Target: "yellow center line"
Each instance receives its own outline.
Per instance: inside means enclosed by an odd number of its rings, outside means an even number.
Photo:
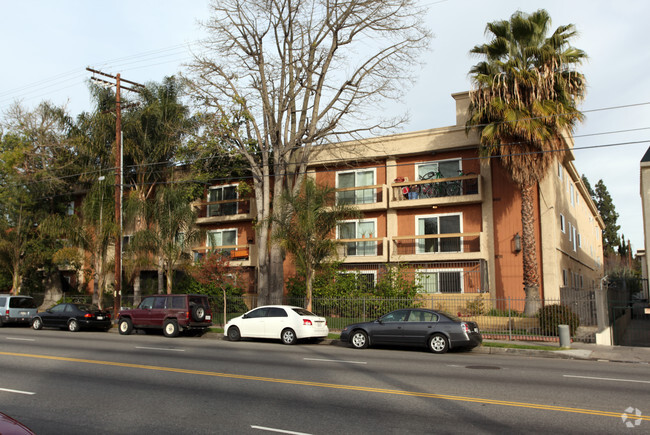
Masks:
[[[96,360],[9,352],[0,352],[0,355],[48,360],[71,362],[158,371],[216,377],[232,379],[257,381],[335,389],[418,397],[486,404],[514,407],[582,414],[621,418],[622,412],[613,412],[539,404],[488,399],[419,392],[397,390],[349,385],[316,382],[243,375],[231,374],[207,371],[176,368]],[[637,419],[650,421],[650,416],[633,416]]]

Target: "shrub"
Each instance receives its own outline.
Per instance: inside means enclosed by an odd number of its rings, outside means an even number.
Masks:
[[[575,335],[575,332],[579,326],[580,323],[579,316],[572,311],[569,307],[562,305],[547,305],[538,310],[537,317],[539,318],[541,333],[547,336],[554,336],[558,335],[558,325],[564,324],[569,326],[571,336]]]

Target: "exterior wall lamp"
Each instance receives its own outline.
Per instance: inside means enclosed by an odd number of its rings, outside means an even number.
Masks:
[[[517,232],[513,238],[513,244],[512,249],[514,253],[519,253],[522,249],[521,237],[518,232]]]

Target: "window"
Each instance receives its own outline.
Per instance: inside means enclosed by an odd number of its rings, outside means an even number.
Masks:
[[[463,282],[463,273],[462,269],[424,269],[416,272],[418,282],[422,288],[419,290],[423,293],[464,293]]]
[[[140,309],[151,309],[153,306],[154,301],[154,297],[148,297],[143,300],[139,306]]]
[[[568,229],[569,241],[572,241],[572,225],[569,221],[568,225]]]
[[[254,310],[246,314],[246,318],[259,318],[266,317],[268,312],[269,308],[261,308]]]
[[[570,183],[569,186],[570,202],[573,207],[575,204],[575,196],[574,187],[573,183]]]
[[[74,201],[72,201],[68,203],[66,213],[67,211],[67,215],[73,215],[75,210],[75,205]]]
[[[558,176],[560,180],[563,180],[563,170],[562,163],[560,162],[558,162]]]
[[[355,271],[343,271],[339,272],[339,276],[342,280],[346,280],[347,283],[353,284],[356,289],[365,292],[373,292],[375,288],[376,282],[376,271],[363,271],[357,270]]]
[[[402,322],[406,321],[407,318],[409,313],[409,310],[399,310],[388,314],[382,317],[381,320],[384,322]]]
[[[578,247],[582,248],[582,238],[580,233],[579,232],[577,236],[578,238]]]
[[[270,308],[269,308],[267,313],[267,317],[288,317],[288,316],[285,310],[281,308],[277,307],[272,307]]]
[[[375,184],[375,169],[365,169],[361,170],[341,172],[337,173],[337,189],[360,187],[363,186],[371,186]],[[369,189],[353,190],[349,190],[337,192],[337,204],[361,204],[376,203],[375,189],[371,188]]]
[[[576,227],[574,226],[572,227],[573,237],[573,250],[576,251],[577,251],[577,246]]]
[[[181,247],[184,246],[185,240],[185,233],[183,232],[179,232],[176,234],[175,241],[176,245]]]
[[[438,316],[431,312],[426,311],[412,310],[409,315],[407,322],[438,322]]]
[[[562,233],[564,233],[566,232],[565,223],[565,219],[563,214],[560,214],[560,228]]]
[[[356,220],[339,222],[337,229],[337,239],[352,239],[371,238],[376,237],[376,220]],[[365,241],[346,242],[347,251],[345,255],[352,256],[373,256],[377,255],[377,242],[373,241],[363,242]]]
[[[209,203],[225,201],[232,201],[232,202],[228,202],[213,204],[208,204],[208,217],[218,216],[233,215],[237,214],[237,202],[231,200],[237,200],[237,185],[231,185],[229,186],[225,186],[211,187],[208,194],[208,201]]]
[[[417,173],[416,174],[417,180],[436,178],[458,177],[461,172],[461,159],[454,159],[452,160],[445,160],[420,164],[416,168]],[[429,175],[433,172],[435,176]]]
[[[207,232],[207,248],[214,248],[224,246],[230,246],[223,251],[231,251],[237,243],[237,229],[225,229],[223,230],[212,230]]]
[[[461,214],[452,214],[446,215],[420,216],[416,217],[417,227],[416,231],[418,236],[423,235],[431,235],[461,233]],[[450,238],[438,238],[416,239],[416,254],[443,252],[461,252],[462,248],[461,237],[452,237]]]
[[[565,269],[563,269],[562,272],[563,286],[568,286],[568,271]]]

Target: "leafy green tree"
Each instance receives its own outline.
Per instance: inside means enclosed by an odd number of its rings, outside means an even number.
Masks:
[[[211,15],[204,25],[210,35],[206,42],[206,50],[196,56],[190,67],[191,78],[188,82],[207,119],[206,133],[214,137],[214,144],[243,157],[252,177],[258,222],[272,223],[271,214],[281,209],[278,202],[286,189],[297,195],[312,156],[321,144],[397,126],[403,119],[365,120],[378,113],[377,108],[382,101],[399,98],[406,88],[422,52],[428,45],[430,34],[423,24],[423,8],[413,0],[402,0],[326,2],[315,0],[216,0],[211,3]],[[284,253],[281,245],[271,243],[272,228],[268,225],[258,225],[255,230],[258,249],[258,268],[257,291],[261,302],[282,295],[284,285],[283,272]]]
[[[275,230],[273,234],[273,239],[292,255],[299,270],[304,271],[306,286],[306,308],[311,311],[313,284],[315,273],[320,264],[336,253],[336,249],[341,243],[332,238],[332,234],[340,220],[357,217],[361,215],[355,207],[348,205],[336,204],[335,197],[335,189],[330,187],[317,185],[313,179],[307,177],[299,194],[295,195],[288,191],[284,194],[280,203],[281,210],[274,215]]]
[[[142,202],[142,208],[148,227],[134,233],[129,249],[132,252],[148,255],[161,260],[166,279],[166,290],[168,294],[172,293],[174,273],[176,269],[190,264],[192,259],[191,248],[200,238],[201,232],[196,226],[197,215],[190,203],[193,199],[188,189],[181,185],[159,186],[153,201]]]
[[[521,193],[523,269],[523,281],[526,298],[525,313],[533,315],[540,308],[539,275],[534,227],[534,189],[547,174],[555,159],[562,157],[566,144],[562,136],[573,131],[576,122],[584,118],[576,106],[584,94],[586,85],[584,76],[575,69],[586,59],[586,53],[570,45],[570,40],[577,34],[573,25],[560,26],[549,36],[551,21],[549,14],[541,9],[531,14],[516,12],[509,19],[488,23],[485,32],[493,38],[488,43],[475,46],[470,52],[484,59],[471,68],[470,73],[474,88],[470,93],[470,117],[466,128],[478,131],[480,139],[479,153],[483,157],[497,156],[510,177]]]
[[[598,181],[595,187],[595,197],[596,203],[599,213],[605,224],[605,227],[603,231],[603,248],[605,256],[611,256],[615,254],[615,249],[620,246],[620,239],[618,233],[620,229],[620,225],[617,225],[617,221],[619,214],[615,211],[615,207],[611,196],[609,193],[607,188],[602,179]]]

